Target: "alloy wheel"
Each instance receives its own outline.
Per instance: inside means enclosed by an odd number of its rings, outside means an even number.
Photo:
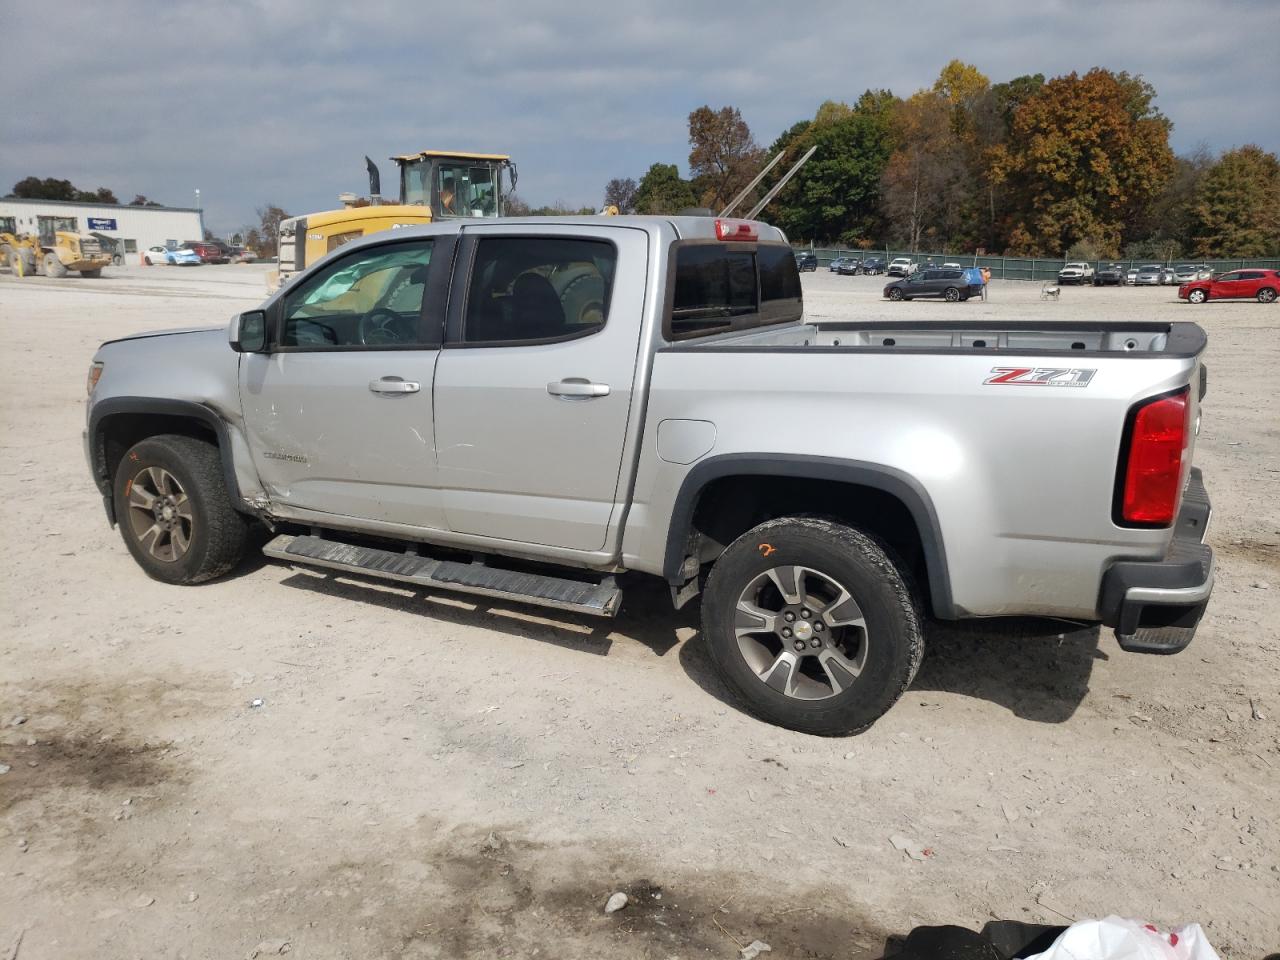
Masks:
[[[832,576],[814,568],[794,565],[773,567],[755,577],[742,592],[736,605],[734,628],[739,651],[748,666],[763,683],[786,696],[802,700],[821,700],[836,696],[849,688],[865,668],[868,648],[868,632],[864,614],[848,589]]]
[[[189,550],[194,530],[194,522],[190,499],[174,475],[160,466],[145,467],[133,477],[126,489],[130,528],[140,547],[161,562],[174,562],[181,559]]]

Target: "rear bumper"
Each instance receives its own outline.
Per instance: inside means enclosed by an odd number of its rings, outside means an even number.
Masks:
[[[1156,561],[1116,561],[1103,578],[1100,606],[1104,624],[1113,627],[1121,649],[1131,652],[1170,654],[1180,652],[1191,642],[1208,603],[1214,585],[1215,561],[1211,548],[1203,542],[1211,514],[1211,504],[1199,469],[1193,467],[1169,548],[1164,558]]]

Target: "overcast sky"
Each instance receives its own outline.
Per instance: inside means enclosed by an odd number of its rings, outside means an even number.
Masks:
[[[28,68],[8,70],[0,110],[0,194],[25,175],[65,177],[81,188],[111,187],[123,202],[141,192],[168,205],[189,206],[200,188],[208,226],[222,234],[253,221],[255,208],[271,202],[295,214],[334,207],[339,192],[368,190],[361,157],[367,153],[383,167],[385,193],[395,193],[389,155],[429,148],[509,152],[520,166],[519,194],[534,205],[556,201],[598,206],[609,177],[640,176],[653,161],[686,163],[686,115],[701,104],[738,106],[763,146],[826,99],[853,100],[869,86],[905,95],[930,84],[946,61],[958,56],[997,81],[1036,71],[1052,76],[1097,65],[1144,75],[1158,90],[1157,104],[1174,123],[1173,147],[1183,153],[1202,141],[1215,151],[1250,142],[1280,150],[1275,108],[1280,82],[1280,1],[1206,3],[1201,0],[1070,2],[1003,0],[990,3],[770,2],[472,2],[452,4],[381,0],[243,2],[158,0],[93,5],[93,14],[48,16],[42,3],[0,1],[0,30],[9,59]]]

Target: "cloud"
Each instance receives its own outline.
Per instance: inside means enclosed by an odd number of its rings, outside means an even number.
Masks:
[[[1210,10],[1193,0],[1107,4],[1001,0],[972,8],[950,3],[806,7],[753,0],[731,4],[663,2],[587,6],[562,0],[533,4],[501,0],[446,6],[384,0],[348,2],[143,3],[125,0],[104,16],[60,18],[56,54],[45,70],[12,71],[0,109],[0,189],[27,175],[66,177],[85,189],[108,185],[124,200],[139,192],[172,205],[189,205],[200,187],[211,227],[224,232],[254,220],[254,209],[271,201],[298,213],[332,207],[339,191],[364,189],[363,159],[427,148],[509,151],[521,166],[520,194],[532,201],[599,205],[605,181],[614,176],[640,176],[653,161],[685,163],[687,113],[703,103],[738,106],[763,144],[828,99],[853,100],[866,88],[887,88],[904,95],[928,84],[953,56],[974,63],[995,82],[1025,73],[1059,74],[1098,65],[1142,74],[1157,87],[1159,107],[1174,121],[1174,148],[1185,151],[1203,140],[1215,151],[1248,142],[1280,150],[1280,133],[1264,108],[1280,85],[1280,67],[1267,45],[1246,39],[1278,34],[1280,6],[1268,0],[1234,3]],[[47,50],[51,27],[26,3],[5,14],[7,49]]]

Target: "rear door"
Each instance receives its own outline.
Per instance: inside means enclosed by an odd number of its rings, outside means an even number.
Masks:
[[[450,305],[447,341],[436,370],[434,400],[439,482],[448,529],[461,534],[586,551],[602,550],[621,495],[622,456],[633,393],[648,268],[647,233],[622,227],[477,225],[464,227]]]
[[[435,446],[432,431],[431,385],[442,333],[454,238],[446,235],[365,246],[294,283],[273,309],[274,333],[271,353],[243,355],[240,367],[240,394],[252,457],[274,507],[287,517],[291,509],[426,528],[444,529],[435,473]]]

